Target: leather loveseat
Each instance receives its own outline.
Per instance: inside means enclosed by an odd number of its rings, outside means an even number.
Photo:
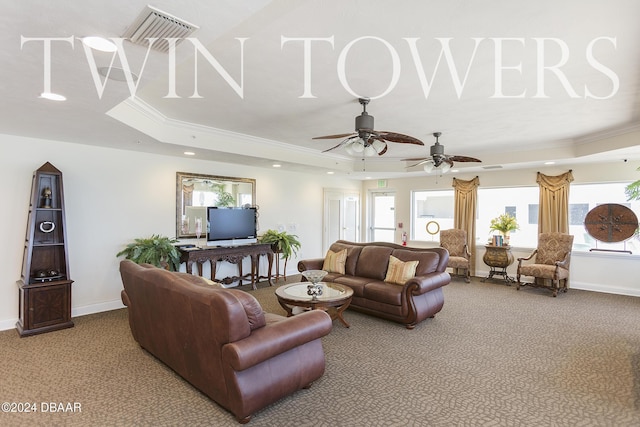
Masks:
[[[427,318],[433,317],[442,309],[444,302],[442,287],[450,282],[451,278],[446,270],[449,256],[445,248],[413,248],[385,242],[365,243],[356,243],[340,240],[331,245],[329,251],[334,254],[346,249],[347,253],[343,274],[331,271],[323,280],[327,282],[333,282],[349,286],[355,292],[349,308],[358,311],[404,324],[409,329],[413,329],[415,325]],[[402,284],[396,284],[385,282],[391,255],[402,261],[418,261],[414,276]],[[298,261],[298,269],[301,273],[306,270],[323,269],[325,258]]]
[[[123,260],[119,266],[124,287],[121,295],[123,303],[128,307],[129,321],[132,334],[141,347],[163,362],[195,387],[232,413],[240,423],[248,422],[252,414],[270,404],[302,388],[306,388],[323,375],[325,368],[325,356],[320,338],[328,334],[333,326],[329,315],[322,311],[311,311],[289,318],[264,312],[255,298],[245,291],[213,287],[197,276],[172,272],[147,265],[138,265],[129,260]]]

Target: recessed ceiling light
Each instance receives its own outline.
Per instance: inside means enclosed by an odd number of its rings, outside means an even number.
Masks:
[[[456,173],[460,171],[457,169],[453,169],[449,172]]]
[[[59,101],[65,101],[66,97],[62,95],[54,93],[48,92],[44,92],[42,93],[41,93],[40,97],[43,98],[50,100]]]
[[[330,175],[334,174],[334,171],[329,171],[326,173]]]
[[[193,152],[189,151],[185,151],[184,154],[189,156],[193,156],[196,154]]]
[[[82,39],[83,44],[84,44],[92,49],[101,51],[106,52],[113,52],[117,51],[117,46],[111,41],[105,38],[96,36],[89,36]]]
[[[272,166],[275,168],[279,168],[282,166],[279,164],[273,164]]]
[[[551,165],[555,164],[555,161],[549,161],[544,163],[546,165]]]

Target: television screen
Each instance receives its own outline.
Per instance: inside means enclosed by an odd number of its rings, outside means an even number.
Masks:
[[[249,243],[255,241],[257,233],[256,226],[256,208],[230,208],[208,207],[207,212],[208,229],[207,234],[207,240],[213,244],[221,243],[232,243],[237,239],[241,243],[245,242]]]

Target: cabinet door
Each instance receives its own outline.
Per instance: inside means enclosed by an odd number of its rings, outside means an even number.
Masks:
[[[70,305],[70,283],[60,283],[62,284],[49,285],[28,290],[28,313],[25,313],[28,318],[28,324],[30,329],[35,329],[55,325],[69,321]]]

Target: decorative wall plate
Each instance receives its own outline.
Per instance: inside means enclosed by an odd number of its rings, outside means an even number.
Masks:
[[[589,235],[599,241],[610,243],[623,241],[633,236],[638,227],[638,219],[634,212],[625,205],[613,204],[603,204],[596,207],[589,211],[585,217],[584,225]]]
[[[440,230],[440,226],[438,222],[434,221],[429,221],[426,225],[426,231],[432,236],[437,234]]]

